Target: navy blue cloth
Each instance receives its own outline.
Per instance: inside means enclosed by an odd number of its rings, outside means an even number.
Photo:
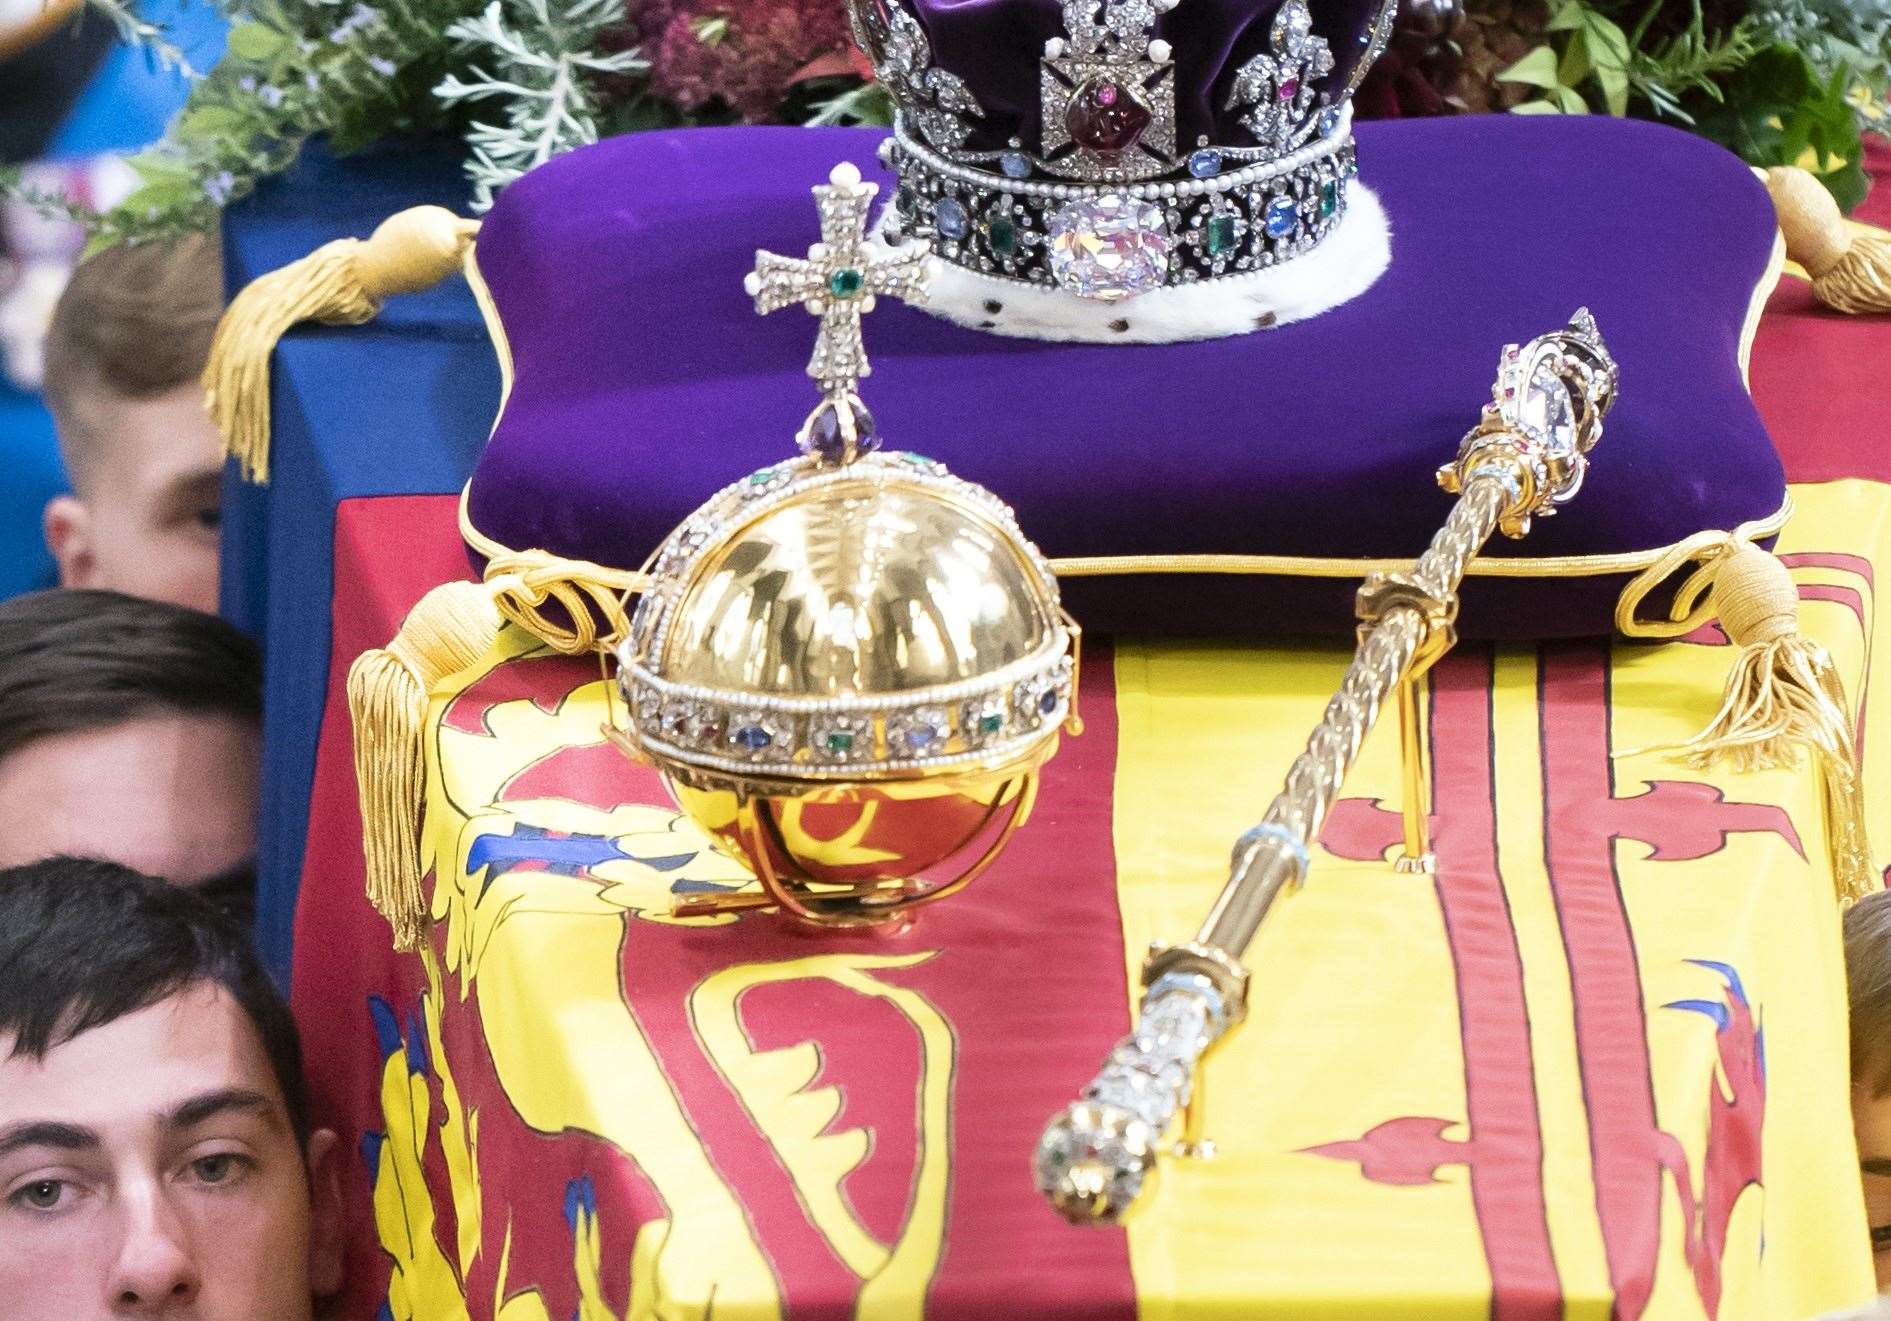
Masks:
[[[429,292],[396,298],[367,327],[300,327],[283,339],[272,366],[271,482],[261,487],[245,484],[230,467],[225,478],[222,612],[264,644],[266,721],[258,868],[258,937],[263,954],[286,980],[316,754],[329,673],[331,602],[351,586],[332,582],[334,517],[338,502],[353,497],[455,493],[470,474],[497,408],[500,376],[475,303],[464,281],[454,279]],[[231,209],[225,218],[226,272],[232,291],[337,237],[365,237],[385,216],[409,206],[432,202],[468,215],[468,191],[455,154],[444,146],[401,145],[338,159],[318,148],[309,149],[295,168]]]
[[[47,502],[68,489],[56,444],[52,419],[35,395],[24,394],[0,378],[0,468],[6,475],[0,482],[0,599],[55,585],[56,569],[42,536],[41,515]]]

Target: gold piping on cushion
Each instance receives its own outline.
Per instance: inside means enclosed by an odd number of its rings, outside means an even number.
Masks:
[[[1163,556],[1105,556],[1052,558],[1049,563],[1059,578],[1107,576],[1121,574],[1202,574],[1271,575],[1334,578],[1362,578],[1375,572],[1394,572],[1409,568],[1413,558],[1302,557],[1279,555],[1204,554]],[[1660,561],[1677,547],[1663,546],[1649,549],[1582,556],[1508,557],[1477,557],[1466,568],[1470,576],[1513,578],[1590,577],[1639,572]],[[1755,539],[1776,535],[1791,516],[1790,496],[1773,515],[1742,526]],[[1707,533],[1711,537],[1725,537],[1726,533]]]
[[[1876,888],[1864,815],[1861,769],[1849,703],[1830,653],[1798,629],[1798,590],[1783,562],[1750,542],[1749,525],[1732,533],[1704,533],[1681,544],[1627,585],[1618,604],[1617,629],[1630,637],[1675,638],[1718,616],[1731,642],[1740,649],[1729,671],[1720,708],[1701,732],[1672,749],[1698,769],[1724,759],[1740,770],[1793,766],[1808,749],[1819,765],[1829,860],[1838,901],[1843,908]],[[1637,610],[1649,593],[1691,564],[1695,565],[1676,591],[1666,620],[1639,620]]]
[[[1846,221],[1829,191],[1808,172],[1795,166],[1779,166],[1766,170],[1764,178],[1786,240],[1788,255],[1807,271],[1815,299],[1837,312],[1859,314],[1891,311],[1891,232]]]
[[[1770,298],[1777,289],[1788,266],[1787,246],[1783,233],[1776,232],[1766,268],[1752,293],[1737,355],[1737,359],[1742,381],[1750,391],[1750,359],[1760,322]]]
[[[496,430],[510,397],[514,381],[513,358],[508,339],[504,333],[490,289],[478,265],[476,243],[467,247],[461,265],[463,274],[472,292],[494,351],[501,378],[501,396],[489,434],[489,438]]]
[[[381,223],[366,241],[349,238],[331,241],[307,256],[251,281],[234,299],[219,322],[202,377],[207,408],[244,478],[261,484],[268,481],[270,428],[270,358],[281,336],[296,323],[311,320],[333,325],[360,325],[372,319],[388,296],[430,288],[460,268],[479,226],[435,205],[402,210]]]
[[[1409,569],[1412,558],[1360,558],[1225,554],[1057,557],[1048,562],[1059,578],[1144,574],[1270,575],[1344,579]],[[1590,577],[1642,572],[1687,547],[1689,553],[1678,564],[1693,558],[1697,547],[1735,535],[1717,531],[1700,534],[1671,546],[1584,556],[1494,557],[1473,559],[1466,570],[1473,576],[1516,578]],[[541,550],[525,553],[545,557],[545,563],[571,566],[579,576],[598,575],[598,582],[623,580],[625,592],[640,590],[645,579],[639,573],[605,568],[586,561],[562,560]],[[460,531],[469,548],[490,560],[515,552],[481,532],[472,524],[466,508],[470,482],[460,497]],[[1788,496],[1778,511],[1768,517],[1741,525],[1736,534],[1757,540],[1777,535],[1791,516],[1792,504]],[[1660,636],[1678,636],[1691,628]],[[1659,636],[1638,632],[1629,636]]]

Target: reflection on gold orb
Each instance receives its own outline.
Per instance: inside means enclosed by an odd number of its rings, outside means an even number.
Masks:
[[[630,718],[623,740],[662,771],[680,806],[763,883],[764,895],[705,898],[693,906],[774,904],[811,921],[841,925],[881,922],[960,888],[988,864],[1029,814],[1039,772],[1073,715],[1077,628],[1060,612],[1055,579],[1001,501],[919,456],[875,454],[835,468],[804,457],[764,470],[718,494],[675,531],[652,560],[649,583],[618,659]]]

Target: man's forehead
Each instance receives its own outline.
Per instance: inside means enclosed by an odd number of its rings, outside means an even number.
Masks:
[[[85,423],[74,436],[82,452],[68,456],[68,461],[94,479],[107,478],[115,485],[159,485],[200,472],[220,470],[221,451],[215,426],[204,407],[201,386],[193,380],[156,395],[130,398],[102,388],[74,401]]]
[[[217,1090],[250,1090],[266,1096],[280,1111],[284,1103],[257,1029],[237,1002],[219,985],[200,983],[52,1047],[38,1060],[16,1051],[10,1034],[0,1040],[0,1127],[25,1119],[52,1119],[100,1128],[146,1124],[198,1096]]]

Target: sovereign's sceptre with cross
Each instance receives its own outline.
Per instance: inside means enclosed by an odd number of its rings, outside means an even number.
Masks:
[[[821,238],[802,260],[761,250],[744,286],[763,315],[797,303],[820,318],[820,331],[806,371],[819,385],[824,397],[801,429],[801,448],[832,462],[844,462],[873,447],[873,421],[856,393],[859,380],[871,373],[861,334],[861,316],[872,310],[880,294],[911,303],[923,300],[929,255],[924,248],[877,259],[869,256],[864,239],[868,213],[878,185],[862,181],[857,167],[843,161],[830,172],[829,183],[812,188],[819,209]]]

